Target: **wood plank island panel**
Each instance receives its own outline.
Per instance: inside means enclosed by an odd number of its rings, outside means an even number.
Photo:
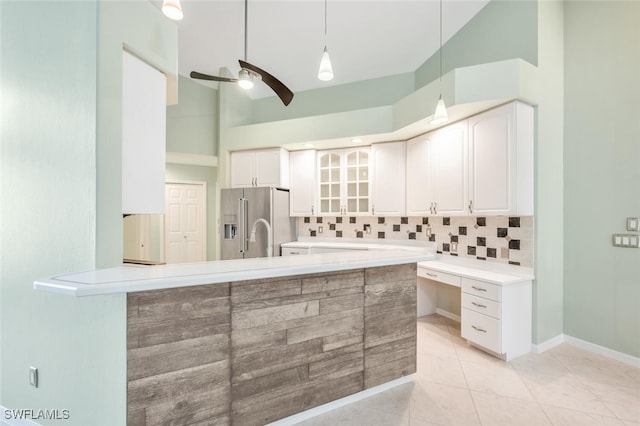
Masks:
[[[400,377],[416,372],[417,330],[416,316],[417,312],[417,288],[416,284],[417,264],[405,264],[392,266],[365,269],[365,298],[364,319],[365,327],[364,334],[365,388],[370,388]]]
[[[364,322],[364,269],[336,273],[309,275],[267,280],[237,282],[231,283],[232,326],[231,339],[232,425],[262,425],[359,391],[364,390],[364,356],[363,352]]]
[[[128,426],[167,424],[183,425],[192,424],[224,425],[230,423],[230,311],[229,284],[217,284],[133,293],[127,295],[127,379],[127,422]]]
[[[140,292],[128,294],[127,348],[128,370],[128,425],[174,424],[179,425],[262,425],[415,372],[416,306],[416,265],[407,264],[336,272]]]

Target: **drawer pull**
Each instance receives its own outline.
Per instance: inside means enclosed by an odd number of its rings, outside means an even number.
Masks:
[[[432,277],[438,277],[438,275],[436,274],[431,273],[427,272],[426,275]]]
[[[487,308],[487,306],[485,305],[479,304],[475,302],[472,301],[471,303],[475,306],[482,308]]]
[[[289,253],[292,255],[298,255],[301,253],[299,252],[293,252],[293,251]]]
[[[485,333],[487,332],[486,330],[475,326],[476,325],[472,325],[472,328],[477,331]]]
[[[487,290],[487,289],[474,286],[472,286],[473,289],[477,291],[481,291],[486,292]]]

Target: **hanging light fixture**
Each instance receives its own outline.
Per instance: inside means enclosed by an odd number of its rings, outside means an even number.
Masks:
[[[164,0],[162,6],[162,12],[169,18],[173,20],[183,20],[183,14],[180,2],[180,0]]]
[[[245,69],[241,69],[239,72],[238,77],[238,85],[242,88],[246,90],[253,88],[254,84],[253,79],[253,77],[249,71]]]
[[[325,45],[320,64],[318,74],[318,79],[322,81],[328,81],[332,80],[334,76],[330,59],[328,51],[326,46],[327,26],[327,0],[325,0],[325,10],[324,17],[325,15],[324,25]]]
[[[434,116],[430,124],[441,124],[448,121],[448,116],[447,112],[446,107],[442,98],[442,77],[443,73],[442,58],[442,0],[440,0],[440,23],[439,27],[440,35],[439,63],[440,67],[440,77],[439,81],[440,89],[440,95],[437,104]]]

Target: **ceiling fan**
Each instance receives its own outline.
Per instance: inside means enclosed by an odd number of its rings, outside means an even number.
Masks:
[[[282,82],[272,75],[256,66],[246,62],[247,56],[247,8],[248,0],[245,0],[244,11],[245,18],[244,27],[244,60],[239,60],[240,70],[237,78],[232,78],[209,75],[194,71],[190,73],[190,78],[213,81],[224,82],[237,82],[243,89],[249,89],[253,87],[253,78],[261,80],[273,90],[286,106],[288,106],[294,95],[292,91],[285,86]]]

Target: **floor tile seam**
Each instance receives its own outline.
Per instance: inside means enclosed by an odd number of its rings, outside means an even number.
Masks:
[[[467,382],[467,386],[459,386],[447,383],[443,383],[431,380],[428,379],[423,377],[422,380],[423,382],[427,382],[431,384],[441,385],[446,386],[453,388],[455,388],[461,390],[471,390],[468,385],[468,383]],[[466,379],[465,377],[465,381],[466,383]]]
[[[514,396],[509,396],[490,391],[491,390],[484,390],[476,389],[469,387],[469,390],[475,392],[485,393],[491,395],[499,397],[513,399],[518,401],[529,402],[535,402],[539,404],[540,403],[535,397],[531,391],[528,388],[526,389],[529,394],[531,398],[527,399],[521,398]]]
[[[640,418],[638,419],[630,419],[622,417],[619,416],[609,405],[606,400],[599,399],[600,401],[608,410],[612,412],[613,416],[603,416],[606,417],[613,417],[623,422],[629,421],[636,422],[640,422]]]
[[[539,403],[542,408],[546,413],[545,407],[554,408],[558,408],[564,410],[582,414],[599,416],[600,417],[604,417],[619,420],[623,422],[626,420],[619,417],[613,413],[613,411],[611,415],[604,415],[599,413],[595,413],[588,411],[577,410],[573,408],[564,407],[550,404]]]
[[[527,399],[527,400],[515,397],[496,394],[492,392],[486,391],[476,390],[470,389],[472,397],[474,392],[479,394],[483,394],[515,401],[535,404],[540,410],[543,410],[542,403],[534,399]],[[553,424],[551,421],[548,423]],[[475,399],[474,402],[475,405]]]

